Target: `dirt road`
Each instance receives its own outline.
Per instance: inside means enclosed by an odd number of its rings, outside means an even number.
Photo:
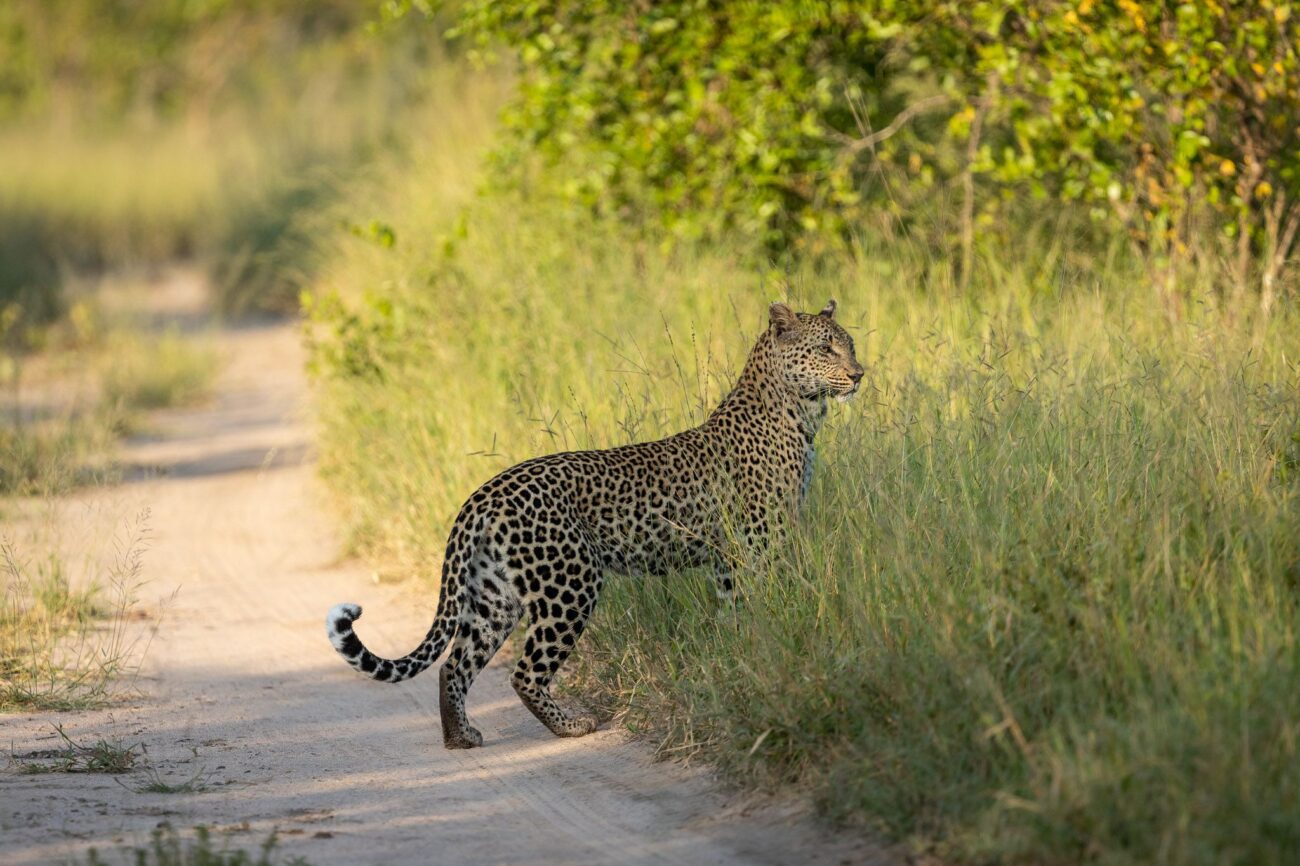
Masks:
[[[129,443],[123,457],[132,468],[123,485],[59,502],[58,517],[70,555],[94,554],[123,522],[145,506],[151,513],[143,599],[175,598],[146,608],[163,613],[138,682],[140,697],[90,713],[0,717],[0,741],[15,756],[58,746],[51,724],[59,721],[74,739],[116,738],[147,747],[147,761],[161,779],[174,785],[198,774],[207,787],[199,793],[141,793],[141,770],[124,777],[20,774],[0,765],[0,864],[64,863],[86,851],[138,844],[163,820],[181,829],[203,824],[233,831],[232,843],[251,849],[277,828],[283,853],[316,864],[777,864],[887,862],[879,851],[857,840],[828,834],[791,810],[728,795],[701,770],[650,761],[647,750],[615,729],[577,740],[555,739],[523,709],[509,686],[506,654],[484,673],[470,696],[470,716],[486,737],[483,749],[451,752],[442,749],[433,673],[397,687],[364,680],[339,660],[325,638],[323,615],[335,602],[355,600],[367,608],[358,630],[375,650],[395,655],[412,648],[427,628],[434,602],[423,584],[378,585],[362,565],[338,559],[338,541],[312,469],[301,352],[294,327],[280,324],[230,330],[217,336],[224,364],[215,399],[203,409],[167,412],[156,420],[157,435]]]

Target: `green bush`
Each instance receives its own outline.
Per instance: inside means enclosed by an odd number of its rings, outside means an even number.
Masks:
[[[995,119],[1002,120],[1008,141],[981,147],[976,168],[1001,182],[1027,180],[1040,192],[1089,203],[1099,217],[1112,217],[1158,260],[1198,256],[1212,262],[1224,247],[1205,243],[1207,231],[1219,230],[1233,243],[1234,276],[1239,286],[1258,275],[1266,308],[1278,294],[1277,280],[1300,240],[1300,33],[1288,2],[1176,4],[1130,0],[1114,3],[1074,2],[978,4],[963,25],[977,41],[980,32],[998,32],[1000,39],[979,41],[977,70],[985,74]]]
[[[519,90],[506,116],[512,136],[499,152],[519,184],[552,188],[598,212],[667,228],[671,236],[690,240],[739,232],[776,250],[820,250],[829,241],[850,239],[885,213],[935,244],[961,247],[962,281],[969,281],[973,246],[1023,204],[1024,192],[1046,199],[1040,219],[1061,202],[1076,202],[1110,233],[1129,237],[1154,268],[1168,294],[1188,261],[1203,269],[1227,256],[1231,263],[1222,284],[1260,285],[1265,308],[1288,287],[1281,282],[1300,242],[1300,37],[1288,3],[1026,2],[879,0],[872,2],[715,4],[681,0],[646,4],[469,1],[458,5],[454,30],[487,52],[505,51],[520,71]],[[538,153],[561,178],[549,184],[534,169]]]
[[[889,53],[899,27],[860,4],[707,4],[692,0],[673,0],[642,7],[607,1],[574,7],[560,3],[469,2],[460,6],[458,32],[489,50],[500,43],[512,54],[521,72],[519,94],[506,116],[514,137],[503,154],[522,170],[536,152],[566,169],[561,190],[601,212],[660,223],[680,238],[715,237],[736,230],[779,248],[804,232],[845,231],[864,211],[863,178],[868,166],[842,140],[854,132],[854,110],[878,116],[900,110],[905,96]]]

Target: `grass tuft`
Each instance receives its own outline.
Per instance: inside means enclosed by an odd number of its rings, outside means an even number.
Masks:
[[[55,494],[104,479],[107,473],[96,461],[110,446],[119,421],[110,415],[91,416],[69,413],[35,422],[0,427],[0,495],[39,496]]]
[[[61,724],[53,727],[65,744],[63,748],[22,756],[27,760],[15,762],[20,773],[25,774],[68,773],[119,774],[130,772],[135,766],[142,746],[136,745],[125,746],[119,742],[111,742],[101,739],[89,745],[77,744],[65,732]]]
[[[177,782],[165,781],[158,769],[146,761],[141,767],[146,779],[140,784],[131,788],[138,793],[183,794],[201,793],[209,790],[207,782],[211,775],[205,766],[198,766],[191,775]],[[194,758],[198,758],[197,749],[192,749]]]
[[[200,401],[209,394],[216,369],[215,353],[191,337],[184,336],[172,329],[159,335],[146,335],[137,331],[121,331],[110,336],[105,351],[111,362],[105,364],[103,379],[103,399],[105,403],[126,412],[191,405]]]
[[[181,794],[201,793],[209,789],[204,780],[205,774],[201,772],[197,775],[176,783],[170,783],[156,776],[133,788],[138,793]]]
[[[141,583],[142,559],[148,536],[148,511],[142,512],[125,531],[102,582],[95,577],[74,582],[58,558],[52,556],[34,566],[21,558],[8,540],[0,546],[6,591],[0,610],[0,712],[27,710],[72,710],[100,706],[118,694],[119,678],[134,671],[137,664],[137,636],[132,633],[130,623],[135,594]]]

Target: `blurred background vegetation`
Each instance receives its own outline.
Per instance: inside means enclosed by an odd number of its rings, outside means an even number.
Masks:
[[[319,399],[320,459],[358,550],[393,571],[434,576],[448,525],[467,493],[497,470],[537,453],[650,439],[700,421],[730,383],[776,297],[816,310],[833,295],[870,371],[861,399],[833,413],[809,510],[784,556],[767,570],[737,576],[746,598],[736,622],[718,624],[700,575],[612,584],[581,649],[574,687],[672,754],[702,754],[745,783],[811,791],[828,816],[872,827],[916,850],[967,863],[1289,863],[1300,846],[1300,651],[1295,636],[1300,594],[1300,268],[1300,67],[1296,12],[1289,2],[706,2],[251,2],[16,2],[0,7],[0,303],[9,304],[10,344],[38,342],[85,274],[190,259],[205,268],[222,309],[290,310],[300,295]]]
[[[384,144],[404,110],[413,103],[434,43],[388,28],[378,37],[364,28],[374,10],[352,2],[310,2],[77,0],[62,4],[17,0],[0,7],[0,305],[12,304],[23,312],[9,334],[10,342],[32,336],[23,327],[46,323],[68,308],[67,286],[108,269],[145,268],[179,260],[199,261],[212,275],[223,308],[292,310],[310,251],[303,217],[330,197],[338,178]]]

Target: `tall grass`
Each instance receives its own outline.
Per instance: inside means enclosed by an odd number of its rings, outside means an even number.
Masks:
[[[831,429],[805,523],[772,570],[740,579],[747,606],[735,623],[717,623],[700,586],[679,580],[612,583],[591,633],[584,672],[612,708],[627,707],[635,724],[659,732],[665,747],[698,746],[739,776],[771,783],[806,780],[832,815],[877,821],[890,833],[972,859],[1006,862],[1287,862],[1300,843],[1296,744],[1300,658],[1295,640],[1300,564],[1296,369],[1281,354],[1246,350],[1223,336],[1180,325],[1156,343],[1121,326],[1095,299],[1040,313],[1034,337],[995,314],[955,322],[907,321],[885,327],[902,337],[903,356],[871,358],[873,405],[857,407]]]
[[[1221,307],[1214,294],[1194,291],[1182,315],[1170,318],[1122,256],[1098,263],[1069,252],[1071,238],[1025,230],[1020,247],[988,254],[975,292],[961,297],[931,275],[952,270],[906,239],[864,238],[856,254],[783,275],[793,300],[812,310],[834,296],[869,374],[861,397],[831,415],[807,512],[769,569],[737,575],[743,604],[736,618],[720,618],[703,575],[612,580],[577,654],[577,687],[669,752],[701,752],[739,780],[812,791],[829,816],[870,826],[960,862],[1287,863],[1300,847],[1300,650],[1295,639],[1300,579],[1300,331],[1292,311],[1267,320]],[[537,453],[646,440],[700,421],[734,378],[772,299],[788,294],[763,263],[724,247],[670,252],[529,196],[473,197],[474,155],[491,134],[480,80],[449,94],[423,144],[362,185],[345,216],[360,230],[334,235],[312,305],[314,358],[322,393],[322,464],[349,512],[358,546],[433,579],[448,525],[462,499],[497,470]]]

